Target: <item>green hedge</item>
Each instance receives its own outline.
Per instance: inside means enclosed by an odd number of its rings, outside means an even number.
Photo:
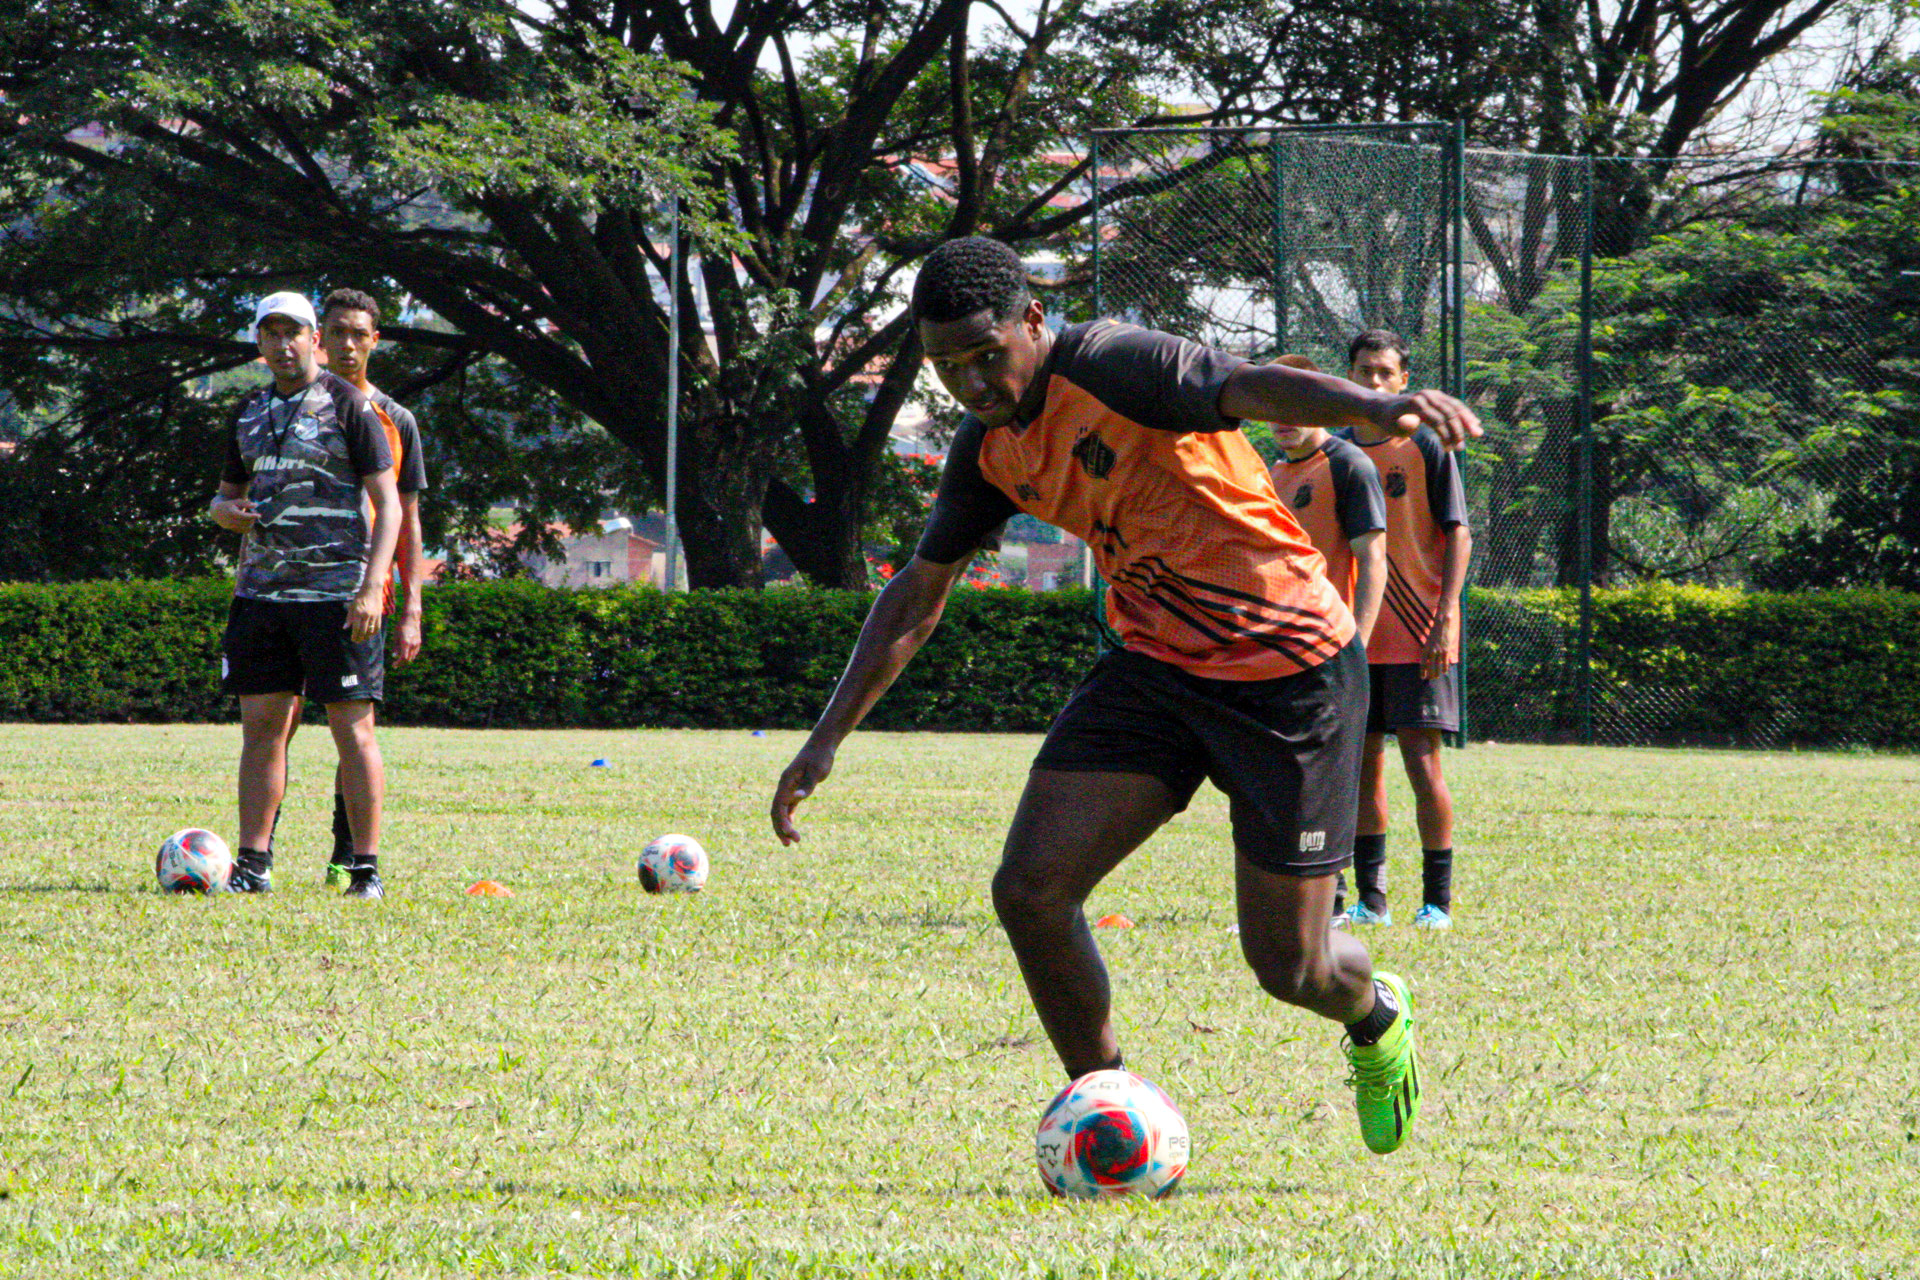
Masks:
[[[646,588],[569,592],[513,582],[438,586],[427,592],[427,639],[420,661],[390,672],[387,718],[394,723],[508,727],[595,726],[804,727],[813,721],[845,661],[871,598],[863,593],[794,590],[705,592],[668,596]],[[1594,594],[1594,726],[1601,741],[1920,744],[1920,595],[1870,590],[1784,594],[1651,587]],[[212,580],[0,586],[0,719],[19,721],[230,721],[235,711],[218,690],[219,642],[231,584]],[[964,590],[954,596],[941,628],[870,718],[873,727],[1009,731],[1041,730],[1092,658],[1088,593]],[[1507,740],[1569,738],[1578,730],[1577,593],[1565,591],[1472,592],[1469,599],[1469,684],[1474,736]]]
[[[1857,744],[1920,747],[1920,595],[1880,589],[1767,593],[1661,584],[1593,593],[1592,713],[1595,738],[1604,742],[1695,743],[1769,746]],[[1468,666],[1473,736],[1517,739],[1572,738],[1579,727],[1577,668],[1578,591],[1472,592],[1468,609]]]

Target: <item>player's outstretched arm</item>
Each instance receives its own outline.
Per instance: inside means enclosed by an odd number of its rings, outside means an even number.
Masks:
[[[916,556],[892,578],[877,597],[865,621],[847,667],[806,743],[781,775],[771,807],[772,829],[784,845],[798,842],[802,835],[792,819],[795,808],[830,774],[838,745],[860,722],[936,628],[951,590],[967,568],[971,555],[950,564],[938,564]]]
[[[1245,364],[1230,374],[1221,390],[1217,408],[1223,417],[1333,428],[1370,425],[1396,436],[1413,436],[1422,426],[1430,428],[1450,451],[1483,434],[1476,414],[1466,404],[1443,392],[1428,390],[1399,395],[1374,392],[1340,377],[1273,364]]]

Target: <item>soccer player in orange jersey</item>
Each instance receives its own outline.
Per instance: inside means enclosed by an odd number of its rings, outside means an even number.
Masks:
[[[1416,822],[1423,850],[1423,901],[1412,922],[1419,927],[1444,930],[1452,926],[1453,804],[1442,770],[1442,734],[1459,729],[1460,600],[1471,552],[1471,536],[1459,467],[1438,436],[1423,432],[1403,439],[1369,424],[1354,428],[1352,438],[1374,462],[1386,496],[1388,570],[1384,609],[1368,646],[1371,697],[1354,856],[1357,901],[1349,917],[1355,924],[1392,922],[1385,889],[1385,835],[1388,823],[1384,769],[1386,733],[1394,733],[1415,798]],[[1373,329],[1358,335],[1349,346],[1350,379],[1361,386],[1390,395],[1403,391],[1409,379],[1407,343],[1391,330]]]
[[[1351,615],[1238,425],[1242,418],[1332,426],[1376,424],[1392,434],[1429,426],[1454,444],[1479,431],[1472,410],[1440,392],[1378,394],[1329,376],[1248,361],[1168,335],[1105,320],[1050,331],[1017,253],[995,240],[971,237],[943,244],[924,261],[913,291],[915,337],[943,385],[968,413],[956,433],[917,553],[875,599],[847,667],[809,738],[781,775],[771,806],[772,827],[784,844],[800,839],[793,811],[831,775],[837,749],[935,628],[952,586],[1010,516],[1023,511],[1083,537],[1107,582],[1106,619],[1124,646],[1101,656],[1050,727],[1017,808],[991,891],[1038,1015],[1069,1077],[1120,1065],[1106,971],[1082,910],[1102,878],[1186,804],[1204,776],[1230,796],[1241,948],[1260,985],[1273,996],[1344,1025],[1363,1139],[1374,1152],[1395,1151],[1408,1135],[1420,1098],[1411,1002],[1404,979],[1376,971],[1360,941],[1328,927],[1336,872],[1349,863],[1364,718],[1365,662]]]
[[[403,665],[418,656],[422,635],[424,558],[418,500],[427,483],[417,422],[410,412],[372,384],[368,376],[368,361],[379,342],[380,309],[375,299],[360,290],[336,289],[324,299],[320,314],[320,336],[330,371],[365,395],[383,427],[394,463],[401,515],[394,561],[401,588],[397,602],[391,579],[385,584],[384,613],[391,617],[398,603],[399,619],[394,638],[394,660]],[[341,774],[337,769],[333,819],[333,848],[326,871],[326,884],[345,890],[358,884],[360,896],[382,896],[385,888],[376,869],[380,813],[372,815],[373,831],[364,834],[357,854]]]
[[[1270,424],[1284,455],[1269,470],[1279,500],[1298,520],[1312,545],[1325,558],[1327,576],[1355,616],[1357,632],[1363,644],[1372,636],[1386,579],[1385,505],[1378,474],[1361,448],[1321,427]],[[1348,923],[1344,873],[1337,875],[1333,917],[1336,926]],[[1285,355],[1277,363],[1316,373],[1319,369],[1307,356]]]

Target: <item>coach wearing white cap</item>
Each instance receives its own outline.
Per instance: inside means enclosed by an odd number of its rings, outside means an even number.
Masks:
[[[273,382],[245,396],[234,414],[226,464],[209,514],[221,527],[244,534],[223,648],[223,688],[239,698],[243,731],[239,779],[239,849],[230,889],[263,894],[272,888],[272,834],[286,782],[286,747],[306,698],[323,704],[341,759],[341,783],[355,846],[347,895],[361,899],[384,896],[377,863],[385,773],[374,735],[374,713],[384,685],[383,593],[397,539],[401,511],[385,429],[362,391],[319,367],[317,315],[305,295],[284,291],[261,298],[255,308],[257,342]]]

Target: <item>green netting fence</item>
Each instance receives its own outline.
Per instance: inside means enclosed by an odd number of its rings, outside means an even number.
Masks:
[[[1661,685],[1657,662],[1594,657],[1592,590],[1660,581],[1748,589],[1914,585],[1920,574],[1920,250],[1914,249],[1920,166],[1806,158],[1596,159],[1475,150],[1452,124],[1414,124],[1268,130],[1162,129],[1099,132],[1091,141],[1095,207],[1085,254],[1098,312],[1175,332],[1261,360],[1290,351],[1342,372],[1349,338],[1366,327],[1392,327],[1411,343],[1414,381],[1460,394],[1478,408],[1488,433],[1464,458],[1476,546],[1465,607],[1467,727],[1474,738],[1651,743],[1693,739],[1680,688]],[[1781,745],[1794,718],[1787,707],[1713,735],[1721,743]],[[1861,741],[1876,740],[1871,708],[1862,708]]]

